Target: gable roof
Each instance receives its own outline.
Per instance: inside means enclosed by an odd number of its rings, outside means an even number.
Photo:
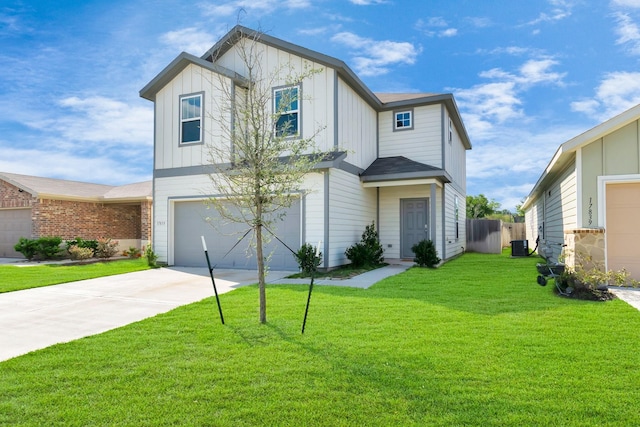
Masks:
[[[189,65],[194,64],[218,74],[220,74],[229,78],[241,86],[247,86],[247,80],[235,72],[212,62],[204,60],[186,52],[182,52],[138,93],[141,97],[151,101],[155,101],[155,94],[167,84]]]
[[[612,133],[633,122],[640,119],[640,104],[635,106],[567,141],[560,145],[523,204],[522,208],[525,209],[531,204],[544,189],[544,186],[555,179],[575,157],[577,150],[607,135]]]
[[[5,181],[26,192],[30,193],[33,197],[70,200],[114,202],[133,201],[151,200],[152,194],[152,183],[149,181],[121,186],[114,186],[58,179],[0,172],[0,179]]]
[[[344,62],[336,58],[311,50],[240,25],[236,25],[204,54],[199,58],[187,53],[183,52],[140,91],[140,96],[151,101],[155,100],[156,93],[172,79],[190,64],[196,64],[217,73],[223,74],[237,82],[242,86],[247,86],[246,79],[233,71],[215,64],[216,59],[228,51],[242,38],[246,38],[258,40],[266,45],[285,51],[336,70],[337,74],[353,89],[376,111],[385,111],[390,109],[441,103],[448,108],[452,120],[459,132],[461,140],[466,149],[471,149],[471,143],[452,94],[374,94]]]

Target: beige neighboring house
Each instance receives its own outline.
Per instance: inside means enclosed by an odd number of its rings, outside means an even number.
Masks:
[[[634,279],[640,280],[640,104],[566,142],[560,146],[523,205],[527,230],[527,239],[533,243],[539,235],[541,248],[550,245],[554,258],[559,255],[562,244],[567,244],[569,256],[566,261],[569,266],[574,266],[574,254],[590,256],[596,262],[608,270],[618,271],[624,268],[629,271]]]
[[[0,172],[0,257],[21,257],[13,248],[20,237],[35,238],[50,236],[58,236],[64,239],[72,239],[79,237],[84,239],[111,238],[119,241],[119,250],[125,250],[132,246],[139,248],[150,243],[151,233],[152,185],[151,181],[119,186],[112,186],[32,176]]]

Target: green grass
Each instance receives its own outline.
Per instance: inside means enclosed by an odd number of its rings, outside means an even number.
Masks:
[[[413,269],[388,279],[367,290],[339,287],[315,286],[305,333],[299,333],[308,289],[304,286],[268,286],[268,325],[258,324],[258,291],[248,286],[220,296],[227,325],[220,325],[213,297],[107,333],[45,349],[0,363],[0,425],[86,425],[327,426],[445,426],[466,425],[605,426],[640,425],[640,353],[637,349],[640,332],[640,313],[621,301],[589,302],[555,297],[551,288],[536,285],[535,258],[512,259],[503,255],[468,254],[437,269]]]
[[[22,267],[7,265],[0,265],[0,293],[27,289],[69,282],[144,270],[149,268],[145,258],[103,262],[81,265],[46,265]]]

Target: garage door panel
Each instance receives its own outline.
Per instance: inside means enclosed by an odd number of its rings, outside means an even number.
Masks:
[[[32,234],[32,230],[31,209],[4,209],[0,211],[0,257],[22,257],[23,255],[15,251],[13,248],[18,241],[20,237],[25,237],[30,238]]]
[[[611,184],[606,187],[606,215],[607,265],[610,270],[619,270],[624,269],[628,271],[634,279],[640,280],[640,241],[640,204],[640,183],[627,183],[623,184]]]
[[[207,209],[203,202],[176,202],[174,208],[174,264],[182,266],[206,266],[206,259],[202,250],[200,235],[205,237],[212,267],[223,268],[256,269],[257,265],[255,250],[249,246],[253,237],[252,231],[243,238],[248,229],[247,224],[233,223],[220,217],[213,207]],[[288,210],[284,220],[276,223],[272,231],[293,250],[300,249],[300,204],[296,203]],[[298,265],[290,251],[273,237],[265,247],[265,256],[273,251],[269,267],[274,270],[297,270]],[[264,233],[268,235],[266,229]]]

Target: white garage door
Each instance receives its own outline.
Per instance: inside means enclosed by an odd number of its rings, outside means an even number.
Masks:
[[[607,267],[611,270],[619,270],[623,268],[630,272],[632,278],[640,281],[640,183],[627,183],[623,184],[609,184],[606,188],[606,226],[605,230],[607,242]]]
[[[228,253],[248,229],[244,224],[225,223],[221,231],[216,230],[211,224],[206,222],[205,218],[210,217],[212,221],[218,224],[221,220],[213,207],[207,209],[203,202],[176,202],[174,209],[174,264],[180,266],[191,266],[206,267],[206,260],[201,243],[201,236],[205,236],[209,255],[214,268],[254,269],[258,267],[254,251],[247,253],[247,249],[252,232],[229,253]],[[293,250],[297,251],[301,244],[301,220],[300,203],[298,202],[289,209],[283,221],[277,221],[276,229],[272,231]],[[274,270],[298,270],[298,265],[292,253],[276,239],[272,240],[265,248],[265,255],[273,251],[268,268]]]
[[[31,208],[26,209],[4,209],[0,210],[0,257],[23,257],[21,253],[16,252],[13,248],[18,241],[20,237],[31,238],[32,231]]]

